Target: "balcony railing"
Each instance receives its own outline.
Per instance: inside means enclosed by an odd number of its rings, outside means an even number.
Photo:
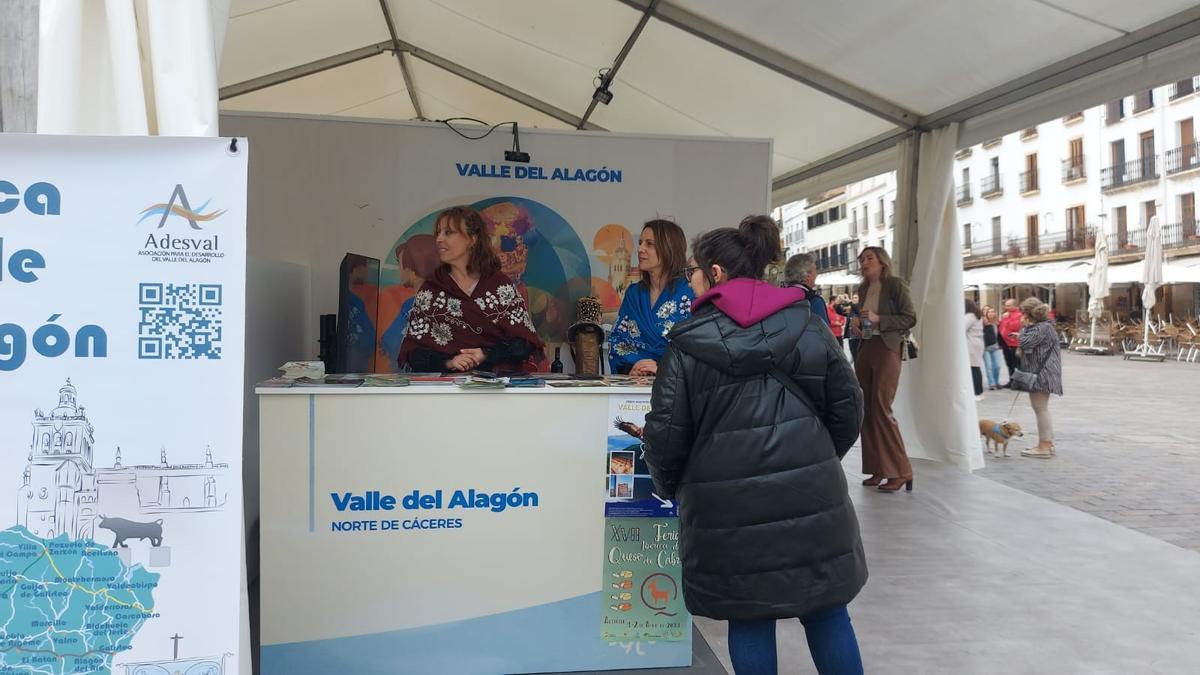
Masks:
[[[957,206],[963,206],[973,202],[973,197],[971,191],[971,187],[969,183],[957,186]]]
[[[1200,90],[1200,75],[1194,77],[1185,79],[1169,85],[1168,93],[1168,97],[1171,102],[1196,92]]]
[[[1200,168],[1200,143],[1194,143],[1170,150],[1166,153],[1166,173],[1170,175],[1194,169]]]
[[[1163,248],[1177,248],[1200,245],[1200,223],[1195,218],[1177,223],[1163,225]]]
[[[970,242],[964,249],[964,258],[968,260],[1005,254],[1009,258],[1020,258],[1059,253],[1077,253],[1076,257],[1085,257],[1093,252],[1099,228],[1089,225],[1086,229],[1077,229],[1071,232],[1060,232],[1041,234],[1032,239],[1008,237],[1002,247],[1000,241],[990,239]],[[1175,223],[1162,225],[1162,240],[1164,249],[1200,247],[1200,219],[1192,218]],[[1112,231],[1103,234],[1108,239],[1110,255],[1135,255],[1145,251],[1146,231],[1144,224],[1127,228],[1125,232]]]
[[[985,198],[1001,195],[1003,192],[1003,188],[1001,180],[1001,175],[997,173],[986,177],[981,182],[981,195]]]
[[[1054,253],[1077,252],[1081,255],[1085,255],[1093,250],[1096,232],[1095,228],[1090,227],[1085,230],[1080,229],[1073,232],[1060,232],[1041,234],[1032,239],[1026,238],[1009,238],[1005,252],[1008,257],[1015,258],[1028,257]]]
[[[1028,194],[1039,190],[1038,172],[1036,168],[1020,174],[1021,194]]]
[[[1077,157],[1072,157],[1062,161],[1062,181],[1065,183],[1085,179],[1086,175],[1084,158],[1081,156]]]
[[[1101,176],[1101,187],[1102,191],[1112,190],[1144,182],[1159,179],[1159,174],[1157,168],[1157,154],[1122,164],[1103,168]]]
[[[1200,246],[1200,222],[1193,218],[1181,222],[1162,225],[1162,242],[1165,249],[1179,248],[1193,246]],[[1146,228],[1142,226],[1138,226],[1127,231],[1123,241],[1118,233],[1109,233],[1110,250],[1113,255],[1140,253],[1144,251],[1146,242]]]
[[[1144,226],[1127,226],[1125,233],[1114,231],[1107,233],[1109,243],[1110,255],[1134,254],[1144,251],[1146,240]]]
[[[1003,242],[999,239],[988,238],[983,240],[974,240],[964,247],[964,255],[965,259],[969,260],[1004,255],[1006,251],[1002,245]]]

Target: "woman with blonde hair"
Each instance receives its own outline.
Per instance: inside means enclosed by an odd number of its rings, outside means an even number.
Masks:
[[[1063,395],[1061,351],[1057,333],[1049,316],[1050,307],[1034,296],[1021,302],[1022,326],[1018,341],[1022,352],[1020,371],[1034,375],[1035,381],[1029,391],[1030,402],[1036,416],[1039,442],[1037,447],[1023,450],[1021,456],[1048,459],[1055,455],[1054,434],[1049,408],[1050,394]]]
[[[891,412],[899,381],[905,338],[916,322],[916,314],[907,283],[891,274],[892,259],[882,247],[871,246],[864,249],[858,258],[863,281],[858,290],[861,306],[859,316],[850,320],[852,334],[862,339],[853,364],[865,398],[865,414],[861,433],[863,470],[869,477],[862,482],[865,487],[877,486],[880,491],[896,492],[903,488],[912,491],[913,472],[899,427]]]

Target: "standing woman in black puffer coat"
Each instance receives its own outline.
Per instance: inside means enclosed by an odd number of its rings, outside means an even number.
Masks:
[[[675,325],[658,373],[645,429],[646,459],[659,496],[678,500],[685,602],[692,614],[729,621],[729,652],[737,675],[776,674],[775,620],[798,617],[804,625],[811,654],[820,674],[863,673],[859,649],[846,607],[866,582],[867,570],[857,522],[840,461],[858,437],[864,401],[856,378],[825,323],[812,316],[802,289],[776,287],[760,280],[768,263],[780,257],[778,228],[767,215],[744,219],[738,228],[724,228],[703,234],[693,243],[693,258],[684,272],[696,293],[692,318]]]

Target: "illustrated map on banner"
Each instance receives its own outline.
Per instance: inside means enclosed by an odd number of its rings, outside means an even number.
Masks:
[[[232,154],[223,139],[108,138],[0,135],[0,155],[8,159],[0,176],[0,673],[30,675],[81,673],[198,673],[224,675],[238,672],[242,522],[241,466],[245,273],[246,146]]]

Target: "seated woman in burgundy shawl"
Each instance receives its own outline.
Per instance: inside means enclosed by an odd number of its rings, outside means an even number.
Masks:
[[[543,359],[543,345],[537,335],[524,300],[509,278],[502,273],[500,262],[491,245],[484,221],[478,212],[466,206],[456,206],[443,211],[435,221],[436,249],[442,263],[415,296],[398,357],[400,367],[416,372],[463,372],[477,369],[501,372],[536,371]]]

